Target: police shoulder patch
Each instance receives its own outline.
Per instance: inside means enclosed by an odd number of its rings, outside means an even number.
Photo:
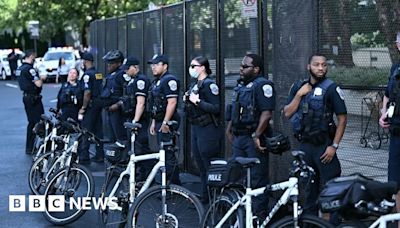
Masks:
[[[176,91],[177,89],[177,82],[174,80],[170,80],[168,83],[169,86],[171,91]]]
[[[36,71],[34,69],[30,69],[29,71],[32,76],[36,76]]]
[[[336,87],[336,91],[339,95],[342,100],[346,99],[345,98],[345,94],[342,89],[338,86]]]
[[[101,73],[97,73],[96,75],[95,73],[96,80],[102,80],[103,79],[103,75]]]
[[[140,90],[143,90],[145,87],[145,82],[142,80],[138,80],[136,84],[137,84],[137,88]]]
[[[84,75],[83,77],[83,81],[86,83],[90,82],[89,81],[89,77],[90,79],[89,75]]]
[[[123,77],[125,81],[129,82],[131,79],[131,77],[127,74],[123,74]]]
[[[212,93],[212,94],[217,95],[219,94],[219,90],[218,86],[214,83],[210,84],[210,89]]]
[[[264,93],[264,96],[270,98],[271,96],[272,98],[273,90],[271,85],[266,84],[264,85],[263,85],[262,89]]]

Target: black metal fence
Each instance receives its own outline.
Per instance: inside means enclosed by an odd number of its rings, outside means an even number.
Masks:
[[[328,76],[332,78],[345,89],[349,117],[347,130],[338,151],[344,174],[359,172],[382,180],[386,179],[387,144],[387,134],[378,128],[377,121],[379,107],[381,100],[380,85],[385,84],[391,62],[387,44],[382,39],[377,14],[373,12],[376,3],[369,1],[266,0],[192,0],[164,7],[151,11],[137,12],[118,17],[91,22],[90,42],[91,48],[95,54],[97,68],[105,74],[105,65],[101,58],[110,49],[119,49],[127,56],[135,55],[141,60],[141,68],[151,78],[151,71],[146,62],[155,54],[164,53],[170,57],[170,71],[178,77],[182,85],[182,93],[190,83],[190,78],[187,73],[187,68],[192,58],[199,55],[205,56],[210,60],[211,68],[221,89],[223,104],[227,104],[231,99],[232,90],[239,76],[239,66],[244,55],[248,53],[258,53],[264,57],[266,73],[273,80],[277,94],[277,106],[274,117],[274,128],[291,135],[290,125],[281,115],[281,111],[286,102],[288,91],[295,80],[307,77],[306,67],[309,56],[314,52],[319,51],[326,55],[330,66]],[[190,158],[190,130],[184,123],[181,130],[180,158],[185,169],[191,171],[195,170]],[[289,155],[278,156],[270,155],[271,170],[288,166]],[[272,179],[281,179],[286,177],[286,171],[270,172]],[[221,154],[230,157],[229,145]]]

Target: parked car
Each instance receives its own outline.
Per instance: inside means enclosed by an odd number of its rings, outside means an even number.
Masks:
[[[39,75],[45,75],[47,76],[47,80],[55,80],[56,76],[57,76],[57,72],[59,61],[59,60],[62,56],[65,59],[66,63],[69,68],[78,67],[79,65],[79,61],[78,57],[74,54],[74,50],[71,48],[49,48],[49,49],[45,54],[41,60],[37,62],[37,66],[39,73]]]
[[[6,49],[4,50],[0,50],[0,77],[3,81],[4,80],[10,79],[12,74],[8,59],[8,55],[11,51],[11,49]],[[17,63],[19,67],[22,63],[22,58],[24,54],[23,52],[18,49],[14,49],[18,57],[18,60]]]

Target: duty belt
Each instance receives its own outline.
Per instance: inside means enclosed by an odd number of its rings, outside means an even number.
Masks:
[[[233,129],[232,132],[235,136],[246,135],[250,135],[255,131],[252,129]]]
[[[39,97],[42,95],[38,94],[30,93],[25,93],[24,91],[23,96],[26,97]]]

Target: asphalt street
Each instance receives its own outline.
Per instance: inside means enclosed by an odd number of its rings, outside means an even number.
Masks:
[[[0,182],[0,227],[53,227],[43,216],[41,212],[9,212],[9,195],[25,195],[27,200],[30,193],[28,185],[28,173],[32,161],[31,157],[24,153],[27,121],[22,101],[22,93],[19,89],[16,81],[0,81],[0,130],[1,134],[0,141],[0,165],[1,169]],[[43,91],[43,102],[45,110],[56,106],[56,96],[59,89],[59,85],[53,84],[45,84]],[[65,227],[82,227],[88,224],[97,226],[97,215],[95,210],[88,212],[77,221]],[[96,189],[97,196],[103,180],[104,173],[102,167],[98,165],[91,165],[90,167],[95,177]]]

